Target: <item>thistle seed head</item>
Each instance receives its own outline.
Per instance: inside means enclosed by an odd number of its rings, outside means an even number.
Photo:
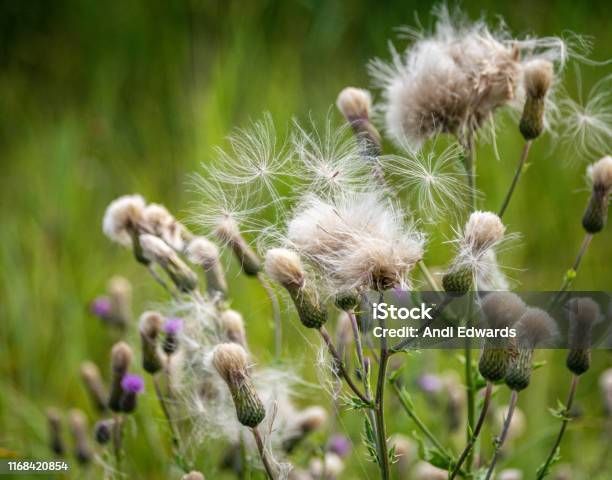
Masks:
[[[82,380],[94,406],[100,412],[106,411],[107,405],[108,394],[99,370],[96,364],[89,361],[81,363],[80,371]]]
[[[473,273],[471,268],[463,266],[453,266],[450,271],[443,276],[442,283],[444,289],[447,294],[454,297],[460,297],[466,294],[471,288],[473,281]]]
[[[587,174],[590,179],[594,189],[600,189],[609,193],[612,189],[612,156],[605,156],[595,163],[587,168]]]
[[[163,363],[159,350],[159,345],[158,338],[164,323],[164,319],[160,313],[152,311],[148,311],[141,314],[139,327],[141,340],[142,356],[142,365],[144,370],[152,375],[162,369]]]
[[[182,480],[205,480],[205,478],[203,474],[197,471],[192,471],[182,476]]]
[[[272,279],[280,284],[289,291],[294,290],[299,290],[304,284],[305,279],[304,277],[305,273],[299,255],[295,252],[285,248],[274,248],[267,251],[264,266],[266,272]]]
[[[235,343],[241,346],[245,349],[247,348],[247,341],[243,318],[239,311],[228,309],[220,313],[220,321],[227,340],[232,343]]]
[[[586,297],[572,299],[566,306],[569,314],[568,355],[566,360],[566,364],[569,370],[578,376],[584,373],[590,368],[591,355],[590,346],[592,329],[595,323],[599,321],[601,313],[598,304],[590,298]]]
[[[47,415],[47,420],[49,431],[49,446],[54,454],[60,456],[66,452],[66,447],[62,435],[62,418],[60,412],[54,408],[49,408],[46,413]]]
[[[68,415],[68,423],[74,439],[74,453],[77,460],[80,464],[88,464],[92,459],[94,454],[89,442],[88,423],[87,418],[83,412],[74,408]]]
[[[253,428],[260,424],[263,420],[265,416],[265,409],[254,387],[248,372],[248,359],[246,351],[240,345],[233,343],[218,344],[213,351],[212,361],[215,368],[228,387],[232,396],[238,420],[242,425]]]
[[[132,350],[127,343],[120,341],[115,344],[111,351],[111,382],[108,405],[111,410],[115,412],[121,411],[121,404],[120,404],[123,391],[121,385],[123,378],[126,374],[133,357],[133,353]]]
[[[233,218],[228,217],[219,222],[214,232],[220,240],[230,246],[239,262],[245,274],[251,276],[257,275],[261,269],[261,262],[257,255],[248,244],[241,234],[238,224]]]
[[[130,246],[132,243],[132,232],[139,232],[144,222],[144,217],[145,201],[142,196],[136,194],[122,196],[110,203],[105,212],[103,220],[103,231],[105,235],[113,241],[124,246]]]
[[[359,119],[369,119],[371,106],[371,95],[367,90],[351,87],[345,87],[340,93],[337,98],[336,104],[339,110],[346,119],[350,122]]]
[[[185,245],[185,238],[190,236],[186,228],[174,218],[172,214],[162,205],[153,203],[146,206],[143,213],[144,221],[148,231],[164,240],[169,246],[178,251],[182,251]]]
[[[313,328],[318,329],[326,323],[328,318],[327,308],[325,304],[320,298],[317,292],[311,286],[307,286],[295,291],[289,291],[301,322],[307,328]]]
[[[132,317],[132,285],[125,277],[117,276],[112,276],[108,283],[107,289],[109,296],[111,308],[111,315],[110,320],[122,328],[126,328],[128,325]]]
[[[505,232],[505,228],[500,219],[496,214],[491,212],[476,211],[471,214],[469,219],[464,228],[464,234],[463,238],[466,245],[474,252],[480,252],[489,249],[502,240]]]
[[[512,326],[519,320],[526,311],[527,307],[523,300],[517,295],[511,292],[491,292],[485,296],[481,303],[481,310],[489,327],[499,329]]]
[[[526,63],[523,68],[524,83],[527,96],[532,98],[543,99],[552,85],[554,76],[554,69],[553,65],[550,61],[542,59],[535,59]]]
[[[161,239],[155,236],[147,234],[143,234],[138,238],[141,246],[143,255],[148,261],[157,263],[168,275],[179,290],[183,292],[189,292],[193,290],[197,287],[198,279],[197,275],[180,259],[176,252]]]
[[[220,259],[220,251],[216,244],[212,242],[205,237],[194,237],[187,246],[186,253],[187,257],[191,263],[201,266],[205,270],[213,269]]]
[[[518,345],[519,348],[528,349],[532,350],[536,348],[540,345],[546,342],[550,342],[558,333],[558,328],[556,323],[550,315],[545,311],[539,308],[529,307],[525,311],[516,324]]]

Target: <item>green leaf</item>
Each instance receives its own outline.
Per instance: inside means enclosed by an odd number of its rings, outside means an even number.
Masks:
[[[574,280],[577,274],[576,270],[575,270],[571,268],[569,269],[568,269],[565,275],[565,280],[569,281]]]
[[[538,469],[536,474],[538,478],[545,477],[551,473],[551,467],[560,461],[561,458],[560,453],[560,449],[561,448],[557,447],[550,462],[546,466],[546,462],[541,465]]]
[[[363,441],[366,447],[368,453],[368,457],[370,461],[380,465],[380,460],[378,454],[378,449],[376,444],[376,440],[374,432],[373,427],[367,414],[364,418],[364,426]]]
[[[557,407],[555,408],[550,408],[548,409],[552,416],[558,419],[563,420],[571,420],[571,418],[567,409],[565,405],[559,400],[557,400]]]
[[[353,410],[370,409],[371,405],[365,402],[358,397],[356,396],[345,397],[344,402],[346,407]]]

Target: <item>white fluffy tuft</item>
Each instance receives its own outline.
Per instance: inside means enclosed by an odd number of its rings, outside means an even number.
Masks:
[[[143,217],[145,206],[145,199],[140,195],[135,194],[121,196],[110,203],[105,212],[103,219],[103,233],[113,241],[125,246],[130,246],[131,242],[130,229],[138,230],[143,223]]]

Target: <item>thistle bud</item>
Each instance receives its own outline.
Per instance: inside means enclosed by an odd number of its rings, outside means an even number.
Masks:
[[[81,364],[80,371],[82,380],[93,404],[99,412],[104,412],[107,408],[108,393],[104,384],[97,365],[88,361]]]
[[[512,326],[523,314],[527,308],[524,302],[515,294],[508,292],[494,292],[487,295],[482,302],[481,308],[486,320],[488,326],[496,330]],[[488,381],[495,382],[503,379],[507,371],[510,359],[510,354],[506,339],[485,339],[485,343],[479,363],[479,370],[482,376]]]
[[[112,438],[112,436],[115,424],[115,419],[104,419],[97,422],[94,427],[94,437],[97,443],[101,445],[105,445],[109,443]]]
[[[247,354],[242,346],[232,343],[220,344],[214,349],[212,361],[215,368],[227,385],[232,396],[238,420],[242,425],[253,428],[260,424],[263,420],[265,416],[265,410],[263,404],[256,391],[248,372]]]
[[[47,410],[47,419],[49,431],[49,445],[54,454],[60,456],[64,455],[66,449],[62,435],[62,424],[60,412],[52,407]]]
[[[257,275],[261,269],[261,264],[260,260],[256,254],[251,248],[241,234],[237,223],[232,218],[227,218],[220,222],[217,226],[215,233],[220,240],[230,246],[239,262],[245,274],[251,276]]]
[[[381,139],[379,133],[371,122],[370,118],[371,102],[371,95],[367,90],[350,87],[346,87],[339,93],[336,103],[337,107],[347,121],[351,126],[356,136],[360,138],[364,138],[368,144],[368,154],[375,156],[380,155]]]
[[[454,267],[443,276],[442,283],[444,289],[447,294],[453,297],[460,297],[466,294],[471,288],[473,280],[473,273],[471,268],[467,267]]]
[[[543,60],[533,60],[525,65],[524,76],[526,95],[526,99],[521,120],[519,125],[519,129],[525,140],[532,140],[538,137],[542,132],[544,128],[544,121],[545,99],[546,95],[549,90],[553,80],[553,65],[549,61]]]
[[[203,474],[197,471],[192,471],[182,476],[182,480],[205,480],[205,478]]]
[[[346,291],[336,295],[334,299],[334,303],[337,308],[344,311],[354,310],[359,304],[359,294],[355,291]]]
[[[172,355],[177,351],[179,344],[178,336],[183,327],[183,323],[182,319],[175,317],[167,318],[163,326],[163,330],[165,334],[165,337],[163,342],[162,347],[164,351],[167,355]]]
[[[322,407],[316,406],[312,406],[298,413],[289,426],[289,430],[286,436],[283,440],[282,447],[285,452],[291,453],[299,443],[305,439],[308,435],[322,427],[327,420],[327,413]]]
[[[186,251],[187,258],[194,264],[198,265],[204,270],[206,279],[206,288],[211,297],[219,296],[225,297],[227,293],[227,284],[220,258],[219,248],[205,237],[195,237],[189,244]]]
[[[109,298],[111,307],[111,314],[109,320],[114,324],[122,328],[126,328],[132,317],[132,288],[131,284],[126,278],[119,276],[114,276],[109,281],[107,289],[109,294]]]
[[[74,439],[74,453],[78,462],[82,464],[87,464],[93,459],[93,451],[89,443],[88,436],[88,430],[87,419],[85,415],[82,411],[74,409],[69,412],[68,422]]]
[[[164,322],[163,317],[158,312],[148,311],[142,314],[140,318],[139,331],[140,331],[142,354],[142,366],[145,371],[151,374],[154,374],[163,368],[163,362],[158,347],[158,338]]]
[[[600,232],[605,226],[607,222],[607,218],[609,199],[612,188],[612,157],[606,156],[594,164],[588,167],[587,175],[592,185],[592,193],[589,202],[582,219],[582,225],[586,232],[593,234]]]
[[[315,290],[305,284],[305,273],[298,254],[290,250],[282,248],[276,248],[268,251],[266,255],[265,264],[266,271],[271,278],[286,288],[293,301],[301,321],[306,328],[320,328],[327,320],[327,310],[323,302],[321,302]]]
[[[158,237],[147,234],[143,234],[139,238],[144,257],[153,262],[157,263],[167,274],[178,289],[182,292],[189,293],[197,287],[198,279],[197,275],[182,261],[174,250]]]
[[[128,369],[133,357],[133,353],[132,350],[127,343],[120,341],[113,346],[111,353],[111,387],[108,405],[111,410],[117,412],[121,411],[120,401],[122,394],[122,390],[121,383]]]
[[[600,318],[600,309],[597,303],[590,298],[576,298],[569,301],[567,307],[569,315],[569,332],[568,337],[569,343],[568,347],[569,349],[566,364],[569,370],[578,376],[584,373],[590,368],[591,354],[590,346],[591,342],[591,335],[593,326]]]
[[[137,395],[144,391],[144,381],[142,377],[132,374],[126,374],[123,378],[121,383],[122,393],[120,400],[121,411],[127,413],[131,413],[135,410],[137,401]]]
[[[517,336],[517,340],[516,351],[512,351],[509,366],[506,374],[505,381],[509,388],[516,391],[520,391],[528,387],[531,375],[533,355],[534,350],[537,346],[550,339],[556,334],[557,330],[555,322],[544,310],[537,308],[527,308],[525,312],[521,317],[516,324]]]
[[[244,326],[244,322],[241,314],[235,310],[227,309],[220,314],[220,319],[221,325],[226,337],[229,342],[238,344],[246,349],[247,345],[246,334]]]

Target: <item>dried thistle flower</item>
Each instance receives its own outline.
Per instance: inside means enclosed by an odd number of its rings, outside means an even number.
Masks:
[[[345,87],[337,97],[336,106],[351,126],[356,136],[364,139],[368,142],[369,148],[369,154],[375,156],[379,154],[381,141],[380,135],[370,120],[371,100],[370,92],[366,90],[352,87]]]
[[[606,156],[587,168],[587,174],[592,186],[592,192],[589,203],[582,219],[582,225],[587,232],[593,234],[600,232],[605,226],[607,222],[607,217],[610,194],[612,191],[612,157]]]
[[[287,237],[291,244],[301,255],[318,267],[334,293],[360,288],[369,288],[382,291],[406,283],[408,274],[423,255],[424,236],[405,221],[400,209],[382,196],[381,192],[353,193],[338,194],[333,201],[327,201],[310,194],[304,198],[288,226]]]
[[[265,409],[256,391],[248,372],[248,363],[247,354],[242,346],[232,343],[218,344],[213,351],[213,365],[228,387],[232,396],[238,420],[242,425],[253,428],[260,424],[265,416]]]
[[[327,310],[324,304],[319,297],[316,291],[311,285],[306,283],[305,274],[299,255],[295,252],[291,250],[283,248],[275,248],[269,250],[266,255],[265,264],[266,271],[271,278],[281,284],[287,290],[293,301],[301,321],[306,328],[320,328],[327,320]]]
[[[185,227],[175,219],[173,215],[169,212],[165,206],[153,203],[146,206],[143,212],[144,222],[147,228],[147,231],[159,237],[176,251],[182,251],[185,245],[185,240],[191,236]]]
[[[88,361],[81,363],[80,372],[82,380],[94,406],[99,412],[103,412],[107,410],[108,393],[101,376],[99,369],[95,363]]]
[[[112,438],[113,433],[115,426],[115,420],[111,418],[99,420],[94,427],[94,437],[97,443],[101,445],[105,445],[109,443]]]
[[[170,317],[165,319],[163,326],[163,330],[165,335],[164,340],[162,344],[162,348],[164,352],[168,355],[173,355],[177,350],[179,345],[179,341],[178,336],[183,328],[183,319],[176,317]]]
[[[568,352],[566,363],[568,369],[576,375],[580,375],[586,372],[590,368],[591,354],[590,346],[592,329],[594,324],[599,321],[601,312],[598,304],[590,298],[585,297],[571,299],[566,306],[569,315]]]
[[[251,276],[255,276],[261,271],[261,262],[257,255],[248,244],[240,232],[239,226],[234,219],[228,217],[219,223],[214,231],[217,237],[231,248],[239,262],[245,274]]]
[[[143,197],[138,194],[122,196],[110,203],[105,212],[103,220],[103,233],[113,241],[125,246],[131,246],[133,236],[140,231],[144,222],[144,210],[146,205]]]
[[[74,440],[74,453],[77,460],[80,464],[87,464],[93,459],[93,451],[89,442],[88,425],[87,418],[83,412],[74,408],[68,415],[68,421]]]
[[[204,475],[200,472],[196,471],[192,471],[182,476],[182,480],[205,480],[205,479]]]
[[[110,409],[115,412],[121,411],[121,406],[120,402],[123,391],[122,390],[121,383],[128,369],[133,357],[133,353],[131,348],[127,343],[120,341],[115,344],[111,351],[111,383],[110,394],[108,404]]]
[[[476,279],[482,276],[484,272],[488,269],[487,254],[495,249],[504,239],[505,228],[498,216],[491,212],[475,211],[470,216],[464,227],[463,231],[455,242],[458,246],[458,252],[449,270],[443,278],[443,286],[448,295],[461,296],[467,293]]]
[[[227,283],[221,262],[219,249],[215,244],[204,237],[195,237],[189,243],[186,250],[187,259],[194,264],[201,266],[205,272],[206,280],[206,288],[212,298],[218,295],[224,297],[227,293]]]
[[[555,322],[546,311],[538,308],[529,307],[515,325],[517,332],[517,339],[516,351],[512,353],[510,364],[505,377],[506,384],[513,390],[520,391],[526,388],[530,382],[533,355],[534,349],[544,342],[549,341],[557,334],[557,327]]]
[[[197,287],[198,279],[197,275],[180,259],[176,252],[161,239],[155,236],[148,234],[144,234],[139,237],[143,255],[148,261],[157,263],[168,275],[179,290],[183,292],[189,292],[193,290]]]
[[[526,99],[519,127],[521,133],[526,140],[532,140],[538,137],[544,129],[544,120],[545,98],[547,93],[552,85],[554,72],[553,64],[549,61],[541,59],[535,59],[525,64],[523,73],[526,95]]]
[[[126,328],[132,317],[132,287],[130,281],[121,276],[112,276],[108,283],[107,289],[109,296],[111,309],[110,316],[110,321],[122,328]]]
[[[145,371],[151,374],[157,373],[163,366],[163,362],[159,350],[159,335],[164,324],[164,319],[160,313],[152,311],[147,311],[140,316],[139,329],[141,341],[142,355],[142,366]]]
[[[122,394],[120,400],[121,411],[127,413],[131,413],[135,410],[136,406],[137,395],[144,391],[144,379],[140,376],[127,373],[123,378],[121,382]]]
[[[47,415],[47,420],[49,431],[49,445],[54,454],[61,456],[66,452],[66,447],[62,435],[62,421],[60,412],[54,408],[49,408],[46,413]]]
[[[510,327],[521,318],[527,308],[522,299],[515,294],[510,292],[492,292],[485,296],[481,304],[481,309],[484,316],[488,327],[498,330],[506,327]],[[487,338],[479,362],[479,370],[482,376],[488,381],[495,382],[503,379],[507,371],[510,360],[509,346],[505,340],[500,341]]]
[[[225,336],[229,342],[238,344],[247,350],[247,341],[243,317],[237,310],[228,309],[221,312],[220,317],[220,322]]]
[[[291,421],[282,443],[282,447],[285,452],[290,453],[310,434],[323,426],[327,420],[327,412],[321,407],[315,405],[297,413]]]

